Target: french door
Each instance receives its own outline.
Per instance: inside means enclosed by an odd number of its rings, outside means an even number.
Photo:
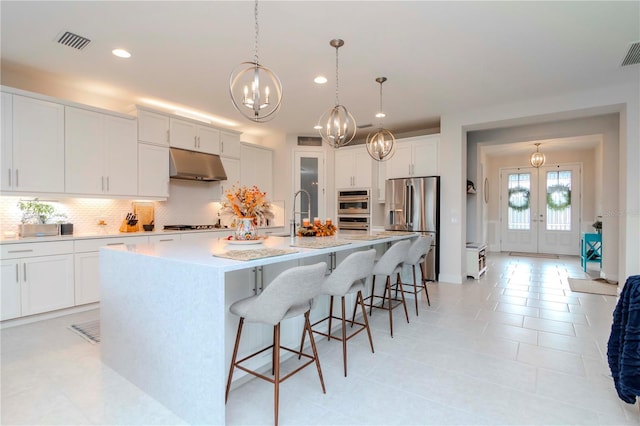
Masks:
[[[501,195],[500,199],[501,223],[501,250],[531,253],[544,253],[570,255],[579,255],[579,245],[581,185],[581,165],[543,166],[537,169],[532,167],[501,169]]]

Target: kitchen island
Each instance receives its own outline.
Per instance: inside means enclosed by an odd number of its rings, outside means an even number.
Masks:
[[[180,241],[164,244],[151,244],[105,247],[100,250],[100,271],[102,355],[103,362],[188,422],[194,424],[225,424],[224,392],[230,339],[234,337],[237,321],[228,316],[228,306],[236,300],[256,293],[281,271],[294,266],[326,261],[330,270],[336,266],[338,256],[342,258],[352,251],[375,247],[382,251],[388,243],[411,237],[415,234],[383,234],[348,240],[348,236],[315,238],[270,237],[255,245],[231,245],[228,240],[215,238],[199,241]],[[251,260],[236,260],[221,256],[233,256],[241,252],[250,254],[257,249],[270,256]],[[292,321],[282,335],[295,341],[299,338],[300,324]],[[262,337],[254,334],[254,344],[261,344]],[[266,330],[267,337],[272,331]]]

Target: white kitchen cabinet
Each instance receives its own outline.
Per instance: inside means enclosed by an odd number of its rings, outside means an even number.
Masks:
[[[225,157],[221,157],[221,159],[225,172],[227,176],[227,180],[217,182],[213,187],[213,197],[214,201],[219,201],[223,199],[226,190],[231,189],[235,185],[239,185],[241,177],[241,165],[239,159]]]
[[[438,161],[439,135],[427,135],[396,140],[396,151],[393,157],[386,162],[386,179],[395,178],[430,176],[439,175]]]
[[[485,273],[487,269],[486,256],[486,244],[479,244],[467,243],[466,248],[466,258],[467,276],[471,276],[475,279],[479,279],[481,275]]]
[[[211,127],[197,124],[189,121],[174,118],[170,118],[170,146],[184,149],[191,150],[213,154],[219,154],[220,150],[220,130]]]
[[[364,147],[356,147],[352,148],[342,148],[335,151],[335,189],[352,188],[370,188],[372,183],[372,159]]]
[[[60,193],[64,192],[65,173],[64,164],[64,105],[14,94],[3,93],[2,100],[2,179],[2,191],[28,192],[49,192]]]
[[[0,284],[2,297],[2,320],[40,313],[73,306],[74,300],[73,241],[64,242],[28,243],[2,246],[2,280]]]
[[[162,197],[165,198],[169,196],[169,148],[140,142],[138,145],[138,163],[137,167],[138,177],[138,196]]]
[[[262,192],[266,192],[268,201],[273,199],[273,150],[245,143],[241,143],[240,171],[240,181],[242,185],[252,186],[256,185]]]
[[[137,109],[138,125],[138,140],[143,142],[165,146],[169,146],[169,116],[141,109]]]
[[[65,107],[65,192],[73,194],[132,196],[138,195],[137,181],[138,153],[135,120],[72,107]]]
[[[374,198],[377,198],[378,203],[385,203],[386,193],[386,169],[387,161],[383,162],[377,162],[376,189],[377,194],[374,194]]]
[[[220,155],[223,156],[236,158],[240,158],[241,154],[241,149],[240,136],[238,133],[234,133],[225,131],[220,131]]]

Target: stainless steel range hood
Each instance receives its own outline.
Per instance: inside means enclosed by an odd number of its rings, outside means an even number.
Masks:
[[[175,148],[170,148],[170,177],[176,179],[204,181],[213,181],[228,180],[220,158],[218,155],[186,150]]]

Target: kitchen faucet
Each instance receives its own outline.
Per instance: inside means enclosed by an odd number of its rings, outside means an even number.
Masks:
[[[295,215],[300,213],[300,222],[302,222],[302,213],[306,213],[303,211],[296,212],[295,207],[296,197],[301,193],[305,193],[307,197],[307,210],[306,212],[308,217],[310,218],[311,212],[311,200],[309,192],[303,189],[299,189],[294,195],[293,200],[293,209],[291,218],[290,223],[290,238],[293,240],[296,234],[296,226]]]

